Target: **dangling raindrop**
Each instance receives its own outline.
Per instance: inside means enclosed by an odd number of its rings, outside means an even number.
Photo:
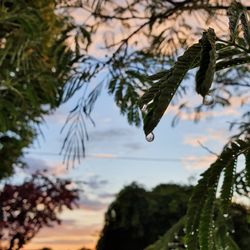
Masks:
[[[15,77],[16,76],[15,72],[12,72],[11,70],[10,75],[11,77]]]
[[[208,106],[213,104],[214,102],[214,98],[213,97],[209,95],[205,95],[203,99],[203,104]]]
[[[224,218],[227,218],[228,216],[228,214],[223,214]]]
[[[56,72],[56,68],[54,67],[52,67],[51,70],[54,74]]]
[[[146,134],[146,139],[148,142],[152,142],[154,139],[154,134],[152,132],[150,133],[147,135]]]

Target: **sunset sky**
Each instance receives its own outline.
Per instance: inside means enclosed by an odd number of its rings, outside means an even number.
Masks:
[[[202,114],[200,122],[195,124],[192,120],[194,115],[182,115],[179,123],[175,128],[171,127],[172,120],[178,109],[171,105],[154,132],[155,138],[152,143],[146,142],[142,127],[138,128],[128,125],[126,118],[121,115],[113,100],[112,96],[107,95],[104,87],[102,94],[96,104],[92,117],[96,124],[95,128],[87,122],[90,140],[86,142],[86,157],[81,163],[72,168],[67,169],[62,163],[62,156],[58,155],[64,138],[60,131],[67,117],[68,112],[73,108],[81,93],[77,93],[75,97],[51,115],[46,117],[41,129],[44,135],[39,137],[30,148],[26,150],[25,159],[30,166],[29,170],[20,170],[13,178],[13,182],[21,182],[28,172],[33,172],[37,170],[46,169],[57,176],[83,182],[81,197],[78,208],[72,211],[64,211],[60,216],[63,224],[49,228],[43,228],[40,232],[30,243],[25,246],[23,250],[37,250],[43,247],[50,247],[54,250],[77,250],[84,246],[94,249],[97,240],[104,221],[104,214],[109,204],[114,200],[115,194],[125,186],[135,181],[150,189],[158,184],[171,182],[183,184],[194,183],[199,178],[199,174],[206,169],[216,156],[208,152],[201,144],[218,154],[231,135],[228,131],[229,122],[240,115],[241,103],[239,98],[233,98],[231,107]],[[194,93],[194,80],[191,76],[189,81],[192,94],[186,97],[193,106],[202,102],[202,98]],[[102,79],[98,78],[93,81],[94,85]]]
[[[74,250],[84,246],[93,248],[103,224],[105,211],[117,192],[125,185],[135,181],[149,189],[160,183],[172,182],[188,184],[191,176],[197,180],[199,175],[216,157],[200,146],[199,142],[218,154],[230,134],[227,132],[228,122],[239,115],[240,101],[235,98],[230,109],[219,110],[204,116],[200,123],[194,124],[186,114],[175,128],[170,127],[175,108],[171,107],[155,130],[155,140],[150,143],[145,140],[142,128],[136,128],[128,125],[125,117],[121,116],[111,97],[104,93],[97,102],[93,115],[96,124],[96,128],[89,124],[88,128],[90,139],[86,144],[87,156],[80,164],[68,170],[62,163],[62,157],[58,155],[63,138],[60,134],[60,130],[66,118],[68,112],[72,107],[74,100],[63,106],[50,116],[46,117],[46,123],[41,127],[45,137],[40,136],[31,148],[27,150],[26,159],[30,166],[29,173],[39,169],[47,168],[56,176],[71,178],[75,181],[83,181],[83,186],[84,191],[81,195],[80,205],[78,209],[71,211],[64,211],[60,216],[63,221],[62,225],[51,228],[45,228],[26,246],[24,250],[35,250],[45,246],[58,250]],[[21,172],[15,177],[16,181],[22,179],[26,174]],[[194,95],[191,102],[202,101],[200,97]],[[190,84],[194,83],[190,79]]]

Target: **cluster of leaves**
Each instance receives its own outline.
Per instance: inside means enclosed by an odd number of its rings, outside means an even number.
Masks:
[[[155,81],[150,89],[141,97],[140,104],[141,108],[146,110],[143,120],[144,120],[144,131],[146,135],[152,132],[159,122],[188,71],[199,66],[199,69],[196,74],[196,92],[204,97],[205,99],[208,94],[214,78],[215,72],[239,65],[250,63],[249,48],[249,42],[248,35],[250,28],[248,21],[247,14],[243,6],[234,1],[228,11],[229,21],[229,25],[231,33],[231,38],[228,42],[216,37],[214,30],[210,28],[204,33],[198,44],[195,44],[188,48],[183,55],[179,57],[173,67],[169,70],[163,71],[147,78]],[[238,33],[240,20],[244,34],[244,38],[241,38]]]
[[[2,247],[5,247],[10,250],[19,249],[37,234],[42,227],[47,226],[51,226],[55,223],[59,223],[61,222],[58,216],[58,212],[61,212],[63,208],[73,209],[73,207],[77,205],[77,201],[79,198],[79,189],[72,189],[71,185],[71,181],[50,177],[44,173],[36,173],[26,180],[20,185],[5,184],[0,192],[0,202],[1,206],[0,211],[0,242]]]
[[[86,27],[75,25],[73,19],[68,16],[63,15],[63,11],[58,10],[57,7],[63,5],[63,1],[57,1],[51,0],[41,1],[19,0],[21,1],[4,0],[0,0],[0,68],[1,72],[0,81],[0,93],[1,97],[0,104],[0,156],[2,161],[0,179],[8,176],[13,173],[13,164],[20,165],[19,161],[23,148],[28,146],[36,136],[40,123],[43,119],[43,115],[47,114],[64,102],[68,100],[83,84],[84,80],[88,78],[91,73],[90,69],[87,74],[79,70],[79,63],[89,60],[84,55],[84,50],[79,48],[79,44],[87,46],[90,42],[90,34]],[[73,45],[75,49],[70,49]]]
[[[104,57],[92,62],[97,68],[89,79],[100,71],[105,70],[105,78],[101,74],[102,81],[93,88],[88,89],[89,95],[85,93],[79,100],[69,116],[67,123],[69,132],[65,136],[63,151],[66,161],[72,162],[76,159],[80,160],[79,152],[81,152],[80,156],[84,156],[85,147],[83,138],[88,138],[86,134],[86,118],[91,118],[90,114],[97,99],[102,89],[107,88],[108,93],[114,96],[115,102],[122,114],[126,116],[129,123],[138,126],[143,122],[140,109],[140,97],[150,87],[157,89],[156,81],[166,81],[167,78],[144,77],[159,71],[163,71],[159,76],[164,76],[164,71],[173,65],[181,50],[189,47],[197,38],[200,29],[212,22],[214,27],[219,30],[226,29],[226,25],[220,26],[224,21],[228,7],[228,0],[201,0],[195,1],[185,0],[157,1],[153,0],[119,1],[114,0],[104,1],[98,11],[92,5],[91,1],[81,1],[79,7],[92,16],[88,24],[95,30],[100,29],[103,35],[105,44],[101,44],[106,54]],[[183,96],[193,89],[184,82],[176,89],[175,105],[179,104],[179,111],[172,124],[176,124],[182,112],[195,114],[195,121],[200,120],[200,113],[214,108],[218,106],[230,106],[231,97],[241,94],[238,83],[245,88],[249,86],[246,79],[250,75],[247,68],[242,65],[242,59],[249,54],[245,45],[245,39],[236,34],[235,41],[223,42],[216,40],[215,45],[210,31],[206,32],[197,46],[197,64],[186,66],[186,70],[182,70],[186,77],[190,77],[189,70],[199,66],[199,55],[198,48],[202,43],[205,48],[202,60],[207,61],[206,52],[210,56],[211,62],[216,60],[217,65],[214,69],[214,64],[206,65],[216,71],[213,86],[210,90],[214,97],[214,103],[209,106],[200,104],[196,107],[190,106],[187,100],[183,101]],[[246,8],[236,4],[241,17],[237,20],[246,26],[247,13]],[[240,58],[238,62],[236,59],[233,63],[240,64],[240,67],[229,67],[230,61],[237,54]],[[191,15],[194,19],[191,26],[186,18]],[[216,58],[212,58],[216,49]],[[197,81],[202,81],[202,78],[198,77]],[[198,74],[202,77],[203,71]],[[179,75],[181,83],[183,78]],[[239,46],[235,46],[234,42]]]
[[[203,33],[203,36],[199,43],[192,46],[181,56],[170,70],[151,76],[151,79],[157,80],[155,84],[141,97],[141,107],[146,106],[146,111],[144,117],[144,131],[147,136],[157,125],[176,91],[188,70],[193,68],[199,66],[196,76],[196,91],[204,97],[209,94],[209,90],[213,81],[214,72],[230,67],[250,62],[249,49],[249,32],[250,28],[245,9],[240,3],[234,1],[228,10],[229,24],[231,35],[229,41],[224,41],[216,37],[214,31],[211,29]],[[228,210],[232,197],[236,181],[236,165],[239,155],[245,155],[245,186],[249,188],[250,156],[249,126],[245,125],[242,134],[246,135],[240,139],[238,138],[226,145],[218,159],[203,173],[201,178],[194,190],[189,203],[186,219],[177,224],[173,230],[166,234],[164,243],[166,243],[175,230],[179,230],[186,223],[186,244],[188,249],[200,249],[204,250],[217,249],[238,249],[237,245],[232,239],[227,232],[227,228],[224,223],[228,215]],[[218,184],[222,174],[224,175],[220,194],[219,215],[215,216],[215,209],[216,195],[219,188]],[[243,33],[243,38],[240,37],[238,32],[240,22]],[[151,249],[159,249],[157,244]]]
[[[110,55],[99,63],[104,67],[107,66],[109,74],[106,81],[109,93],[113,94],[117,105],[120,109],[122,114],[126,115],[129,123],[140,125],[140,112],[138,108],[138,96],[146,91],[146,87],[150,86],[153,82],[142,80],[140,75],[151,72],[155,72],[169,67],[182,49],[187,48],[197,37],[197,31],[198,25],[189,25],[185,15],[192,13],[200,23],[201,18],[204,25],[213,20],[214,26],[220,27],[221,20],[220,17],[224,15],[227,8],[228,1],[221,0],[211,1],[204,0],[194,1],[187,0],[181,1],[148,1],[144,0],[124,2],[116,1],[105,1],[102,7],[98,12],[92,11],[88,3],[83,6],[94,16],[94,24],[108,30],[106,35],[104,33],[105,48]],[[223,105],[229,105],[221,95],[226,92],[223,88],[220,95],[216,99],[216,104]],[[113,26],[122,31],[122,36],[112,33],[108,27]],[[184,94],[186,90],[183,85],[182,88],[178,88],[176,92]],[[137,73],[136,77],[130,72],[133,71]],[[127,98],[128,92],[133,98]],[[183,104],[182,107],[187,107]]]

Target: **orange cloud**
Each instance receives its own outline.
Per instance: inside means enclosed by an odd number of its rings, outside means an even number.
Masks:
[[[26,250],[36,250],[46,246],[46,247],[50,247],[54,250],[73,250],[79,249],[84,246],[89,248],[94,249],[95,246],[98,239],[100,230],[102,225],[98,224],[94,224],[87,226],[79,226],[73,221],[67,221],[61,225],[56,226],[51,228],[45,228],[40,231],[36,237],[32,239],[30,243],[23,249]]]
[[[217,157],[215,155],[209,154],[211,155],[201,156],[187,156],[182,159],[182,163],[186,169],[191,171],[196,170],[203,170],[207,168],[215,161]]]
[[[200,147],[200,143],[203,144],[213,141],[217,142],[216,143],[220,142],[219,143],[225,144],[228,137],[228,136],[225,130],[211,130],[211,129],[207,131],[206,130],[205,134],[200,135],[194,134],[192,134],[186,135],[183,142],[188,145],[195,147]]]

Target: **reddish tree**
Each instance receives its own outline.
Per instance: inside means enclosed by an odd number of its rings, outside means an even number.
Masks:
[[[77,206],[77,201],[79,198],[79,190],[75,188],[72,188],[72,181],[48,176],[44,173],[36,173],[31,176],[31,178],[26,179],[23,184],[17,185],[5,184],[0,193],[0,243],[6,245],[3,249],[0,245],[0,250],[6,249],[11,250],[18,250],[26,243],[37,234],[40,229],[45,226],[51,226],[55,223],[62,223],[58,217],[58,212],[61,212],[63,208],[71,209],[75,206]]]

